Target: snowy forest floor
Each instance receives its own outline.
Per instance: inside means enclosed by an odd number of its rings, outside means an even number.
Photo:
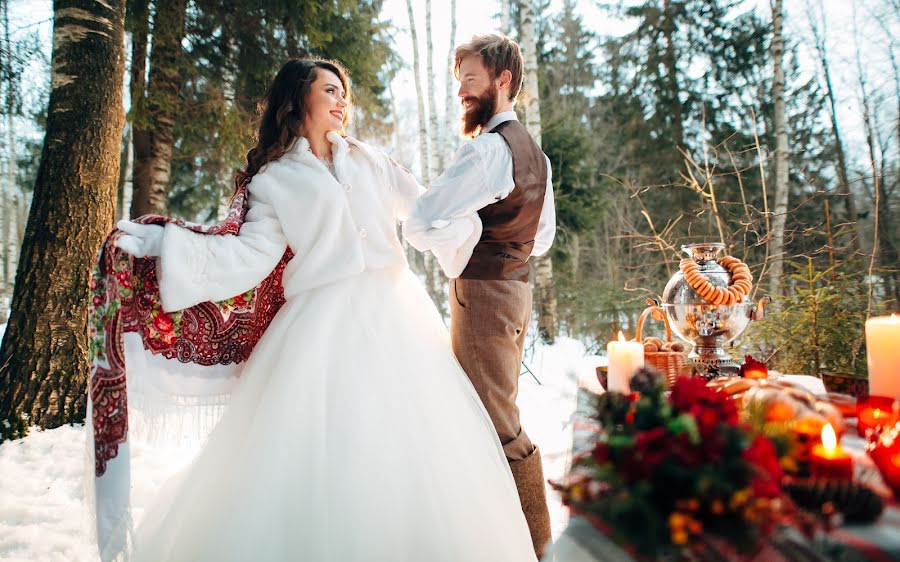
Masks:
[[[96,549],[92,542],[84,491],[85,457],[85,432],[83,426],[66,426],[46,431],[33,430],[26,438],[0,444],[0,561],[54,561],[77,562],[98,560]],[[602,358],[585,354],[585,347],[575,340],[560,339],[554,346],[545,346],[538,343],[526,352],[525,362],[540,383],[527,373],[520,378],[519,404],[523,423],[531,438],[541,448],[546,478],[554,480],[563,477],[569,461],[572,441],[572,415],[575,410],[579,380],[587,384]],[[554,536],[558,536],[566,525],[567,515],[557,496],[547,487]],[[151,496],[158,483],[152,478],[134,473],[134,501]],[[135,463],[153,466],[160,455],[159,451],[145,448],[133,451]],[[0,325],[0,338],[5,326]]]

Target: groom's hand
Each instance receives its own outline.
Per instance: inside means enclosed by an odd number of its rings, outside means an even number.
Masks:
[[[125,252],[135,257],[152,257],[159,256],[161,252],[164,227],[159,225],[146,225],[124,220],[117,222],[117,228],[127,233],[115,241],[116,246]]]

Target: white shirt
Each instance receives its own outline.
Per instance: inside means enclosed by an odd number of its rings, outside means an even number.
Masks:
[[[448,277],[458,277],[465,268],[482,233],[482,223],[476,211],[507,198],[514,188],[512,151],[500,134],[491,132],[495,127],[504,122],[518,119],[514,111],[495,114],[485,126],[482,133],[459,149],[447,170],[433,182],[427,191],[418,198],[412,212],[403,227],[404,237],[419,251],[432,250]],[[552,188],[552,172],[549,160],[545,155],[547,167],[547,186],[532,254],[539,257],[548,251],[553,241],[556,228],[555,207]]]
[[[284,156],[264,166],[252,179],[247,188],[249,209],[238,235],[204,235],[170,224],[166,225],[157,271],[163,309],[167,311],[179,310],[204,301],[220,301],[245,292],[261,283],[274,269],[288,245],[296,255],[285,268],[282,279],[286,298],[366,271],[406,265],[405,254],[396,233],[396,224],[407,217],[421,189],[413,176],[380,151],[361,142],[332,132],[327,135],[332,147],[334,174],[310,151],[308,141],[301,137]]]

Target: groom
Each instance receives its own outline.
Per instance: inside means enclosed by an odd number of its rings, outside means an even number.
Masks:
[[[529,257],[545,254],[553,241],[556,223],[549,161],[518,120],[514,108],[522,83],[524,62],[517,43],[504,35],[480,35],[455,50],[454,73],[461,84],[458,93],[464,108],[462,132],[472,140],[460,148],[449,167],[418,200],[403,229],[407,240],[420,251],[432,250],[450,279],[451,335],[453,350],[491,416],[514,477],[535,550],[539,559],[551,536],[540,453],[520,425],[516,398],[525,338],[532,311],[532,295],[529,283]]]

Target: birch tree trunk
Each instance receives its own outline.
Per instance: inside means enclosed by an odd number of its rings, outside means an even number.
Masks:
[[[531,0],[519,0],[519,5],[521,20],[521,43],[523,52],[525,72],[525,93],[526,97],[525,116],[525,126],[537,144],[541,146],[541,123],[536,44],[534,29],[534,17]],[[550,255],[548,254],[533,260],[535,289],[534,302],[537,310],[539,335],[546,343],[552,343],[556,339],[558,322],[556,297],[553,288],[553,270]]]
[[[85,420],[86,382],[89,371],[87,334],[85,328],[91,271],[100,242],[112,227],[124,115],[122,101],[124,13],[124,0],[57,0],[54,4],[53,45],[51,83],[46,133],[18,270],[10,320],[0,350],[0,429],[5,439],[23,431],[26,424],[47,428]]]
[[[508,35],[511,30],[511,21],[510,4],[511,0],[500,0],[500,16],[501,14],[500,31],[503,33]]]
[[[431,0],[426,0],[426,45],[427,53],[426,66],[429,107],[430,141],[431,154],[430,161],[431,167],[430,174],[432,178],[436,177],[443,171],[444,167],[443,145],[438,125],[438,114],[436,100],[435,77],[433,62],[432,19]]]
[[[417,34],[412,4],[412,0],[407,0],[408,15],[413,46],[414,81],[417,98],[417,107],[419,127],[420,163],[422,179],[423,184],[427,187],[430,183],[430,163],[428,145],[429,140],[427,126],[427,119],[424,106],[424,97],[421,84],[420,63]]]
[[[4,36],[3,40],[6,59],[4,64],[10,71],[6,85],[4,104],[5,108],[5,156],[6,164],[4,177],[0,181],[0,219],[2,227],[0,234],[0,244],[2,244],[2,254],[0,278],[0,323],[6,323],[8,319],[8,311],[11,300],[20,246],[18,211],[20,194],[16,179],[17,165],[16,155],[14,111],[16,95],[16,80],[11,71],[13,63],[11,43],[9,33],[8,0],[2,0],[2,15]]]
[[[123,137],[122,148],[120,159],[120,169],[118,185],[117,187],[116,220],[124,219],[128,218],[132,198],[132,194],[133,154],[132,146],[133,136],[133,127],[126,123]]]
[[[426,188],[430,185],[430,181],[434,176],[432,152],[436,147],[436,138],[435,134],[437,123],[436,111],[434,99],[434,76],[432,64],[431,19],[431,7],[430,0],[426,1],[426,14],[428,95],[431,106],[431,116],[432,128],[429,135],[428,119],[424,105],[424,97],[421,84],[420,61],[416,28],[413,9],[411,0],[407,0],[408,13],[413,44],[414,79],[417,96],[417,104],[419,127],[419,137],[422,181]],[[442,274],[432,254],[427,252],[422,255],[421,263],[425,277],[426,289],[441,314],[445,314],[444,298],[442,288]]]
[[[456,0],[451,0],[450,14],[451,20],[448,54],[446,60],[446,85],[444,142],[443,151],[446,157],[450,157],[457,150],[459,138],[456,115],[459,105],[453,100],[454,80],[452,72],[456,42],[457,21],[456,16]]]
[[[774,102],[774,126],[776,138],[775,163],[775,189],[771,239],[772,252],[770,258],[772,262],[769,280],[769,291],[771,295],[780,295],[784,271],[785,245],[785,228],[787,216],[788,194],[789,189],[788,180],[789,152],[785,113],[785,82],[783,66],[784,50],[783,27],[783,0],[773,0],[772,7],[773,26],[772,53],[774,72],[773,94]]]
[[[149,213],[162,214],[166,213],[171,170],[171,163],[174,147],[174,125],[179,103],[179,94],[183,81],[183,50],[181,45],[185,32],[186,0],[170,0],[157,3],[153,21],[153,40],[150,57],[149,81],[146,98],[146,121],[139,119],[140,128],[149,134],[149,162],[144,159],[147,155],[142,151],[135,151],[135,168],[141,171],[140,177],[136,172],[131,213],[133,217]]]

